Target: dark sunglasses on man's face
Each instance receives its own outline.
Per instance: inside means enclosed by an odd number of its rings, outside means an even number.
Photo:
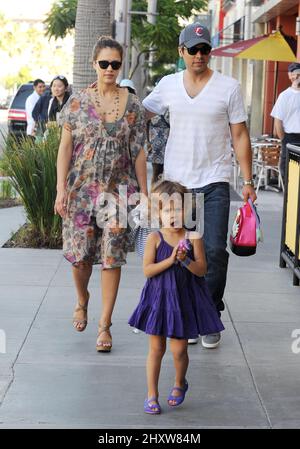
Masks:
[[[186,48],[189,55],[195,55],[200,51],[202,55],[207,55],[211,52],[211,48],[209,45],[203,44],[205,45],[198,46],[194,46],[190,48],[184,47]]]
[[[122,64],[122,62],[116,60],[109,62],[111,61],[103,60],[99,60],[98,63],[101,69],[106,69],[110,66],[109,65],[111,66],[113,70],[119,70]]]

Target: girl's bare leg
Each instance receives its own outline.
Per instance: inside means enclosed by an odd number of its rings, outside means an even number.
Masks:
[[[175,370],[175,382],[174,387],[184,388],[186,375],[189,363],[188,350],[187,352],[188,344],[188,340],[176,339],[170,339],[170,348],[173,355],[174,364]],[[175,396],[179,396],[182,394],[177,390],[173,390],[172,395]],[[171,405],[176,405],[176,401],[169,401]]]
[[[158,398],[159,395],[158,390],[158,384],[161,366],[162,359],[165,353],[166,347],[166,338],[164,337],[153,335],[149,335],[149,351],[147,359],[147,375],[148,395],[148,399],[152,397]],[[155,403],[155,401],[151,401],[151,403]],[[155,408],[154,411],[158,411]]]

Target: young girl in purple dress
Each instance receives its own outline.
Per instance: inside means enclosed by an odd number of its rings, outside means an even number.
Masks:
[[[157,414],[162,413],[159,401],[158,383],[162,359],[166,350],[166,338],[170,338],[170,348],[173,355],[175,371],[175,382],[168,398],[168,405],[172,407],[178,406],[184,401],[188,386],[186,375],[189,363],[188,352],[188,339],[222,331],[224,328],[209,293],[204,277],[207,269],[203,241],[197,233],[187,233],[183,226],[184,195],[189,192],[180,184],[167,181],[163,181],[153,189],[152,194],[158,194],[160,199],[166,195],[173,196],[171,201],[161,201],[159,211],[161,227],[160,231],[151,233],[148,237],[145,249],[143,265],[144,274],[148,278],[142,292],[140,301],[129,321],[130,325],[145,332],[149,335],[149,351],[147,361],[147,373],[148,395],[144,403],[144,413]],[[176,196],[180,201],[173,201]]]

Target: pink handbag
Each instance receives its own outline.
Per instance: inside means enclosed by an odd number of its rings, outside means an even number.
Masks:
[[[256,252],[257,243],[260,239],[260,220],[256,210],[255,206],[249,198],[247,203],[242,207],[239,208],[233,224],[231,233],[230,238],[230,246],[233,253],[239,256],[247,256],[254,255]]]

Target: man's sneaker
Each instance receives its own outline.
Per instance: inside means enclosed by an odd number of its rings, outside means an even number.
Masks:
[[[197,338],[193,339],[188,339],[188,344],[197,344],[199,339],[200,338]]]
[[[221,334],[219,333],[216,333],[212,334],[206,335],[202,337],[202,345],[204,348],[208,348],[211,349],[215,348],[219,345],[221,338]]]

